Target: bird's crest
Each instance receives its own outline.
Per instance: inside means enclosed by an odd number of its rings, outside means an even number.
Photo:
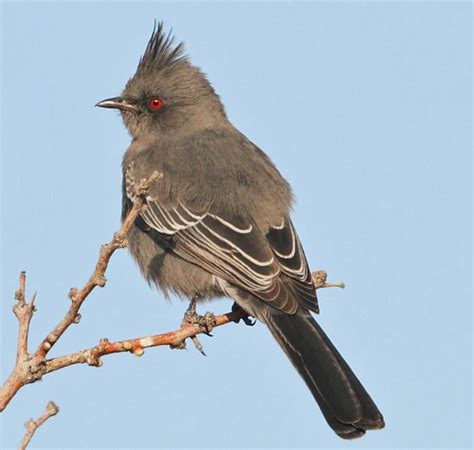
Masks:
[[[183,53],[184,49],[184,43],[182,42],[177,45],[173,45],[174,41],[171,30],[166,34],[164,31],[163,22],[155,22],[153,31],[144,53],[139,62],[137,69],[137,73],[141,73],[151,71],[157,71],[168,68],[178,62],[186,59],[186,57]]]

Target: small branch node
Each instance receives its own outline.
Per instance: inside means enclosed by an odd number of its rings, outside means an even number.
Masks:
[[[128,241],[127,236],[128,235],[121,230],[117,232],[116,232],[113,237],[113,245],[117,248],[123,248],[127,247]]]
[[[130,351],[132,348],[132,343],[128,341],[126,341],[122,343],[122,346],[124,350]]]
[[[50,350],[52,346],[50,342],[46,341],[44,341],[42,345],[42,347],[45,351],[49,351]]]
[[[97,357],[97,348],[95,348],[90,351],[86,351],[84,355],[86,363],[90,366],[98,367],[102,367],[103,363],[98,355]]]
[[[29,432],[33,431],[35,428],[35,423],[34,419],[30,418],[24,424],[25,429]]]
[[[77,297],[78,291],[78,289],[74,287],[70,289],[68,295],[69,299],[73,302],[75,302]]]
[[[157,171],[154,171],[151,176],[147,179],[141,179],[138,184],[135,191],[135,195],[142,198],[146,196],[151,185],[157,180],[162,178],[163,174]]]
[[[137,347],[133,352],[135,356],[140,357],[145,353],[144,349],[140,347]]]
[[[106,284],[106,277],[102,274],[97,274],[94,279],[94,284],[99,287],[104,287]]]
[[[54,402],[53,401],[49,401],[47,405],[46,411],[52,416],[58,414],[58,413],[60,410],[59,406]]]
[[[327,280],[327,272],[320,270],[321,271],[316,271],[312,273],[312,280],[314,285],[316,289],[323,285],[324,285]]]
[[[42,378],[45,373],[45,365],[43,360],[39,360],[30,354],[26,354],[23,359],[21,368],[25,379],[25,383],[32,383]]]
[[[327,272],[320,270],[321,271],[316,271],[312,273],[312,279],[315,289],[328,288],[333,287],[337,287],[342,289],[346,288],[344,282],[327,282]]]
[[[30,303],[26,303],[25,301],[20,301],[22,302],[15,303],[12,309],[15,315],[20,322],[26,320],[24,319],[29,320],[34,312],[36,311],[36,309],[33,304],[32,306]]]
[[[82,316],[81,315],[79,312],[77,315],[76,313],[76,315],[73,322],[75,324],[79,324]]]

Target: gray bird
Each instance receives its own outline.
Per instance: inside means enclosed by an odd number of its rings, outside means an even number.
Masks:
[[[175,45],[170,34],[165,34],[161,22],[154,30],[134,76],[127,83],[121,96],[100,101],[96,106],[118,109],[133,139],[123,158],[123,219],[131,208],[136,183],[157,171],[164,175],[149,191],[144,208],[129,235],[129,248],[146,279],[155,284],[165,293],[170,291],[182,297],[193,299],[208,299],[225,296],[232,298],[241,308],[267,326],[273,336],[302,377],[318,404],[328,424],[343,439],[362,437],[366,430],[384,428],[382,415],[358,379],[311,315],[319,312],[316,293],[303,249],[290,218],[292,195],[290,186],[263,151],[250,141],[229,122],[220,99],[203,73],[183,53],[183,44]]]

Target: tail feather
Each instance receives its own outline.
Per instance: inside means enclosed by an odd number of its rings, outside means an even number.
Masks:
[[[366,430],[384,428],[384,421],[382,415],[360,382],[324,332],[308,312],[300,311],[293,315],[286,314],[268,306],[260,317],[268,327],[274,337],[300,374],[318,403],[326,420],[331,427],[342,439],[353,439],[362,436]]]

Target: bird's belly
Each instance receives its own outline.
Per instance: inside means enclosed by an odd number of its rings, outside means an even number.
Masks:
[[[129,235],[129,250],[136,261],[142,273],[147,280],[157,285],[165,294],[171,291],[179,296],[189,298],[198,295],[205,299],[225,295],[213,275],[205,271],[198,266],[187,261],[174,254],[170,245],[164,240],[150,232],[144,231],[134,225]]]

